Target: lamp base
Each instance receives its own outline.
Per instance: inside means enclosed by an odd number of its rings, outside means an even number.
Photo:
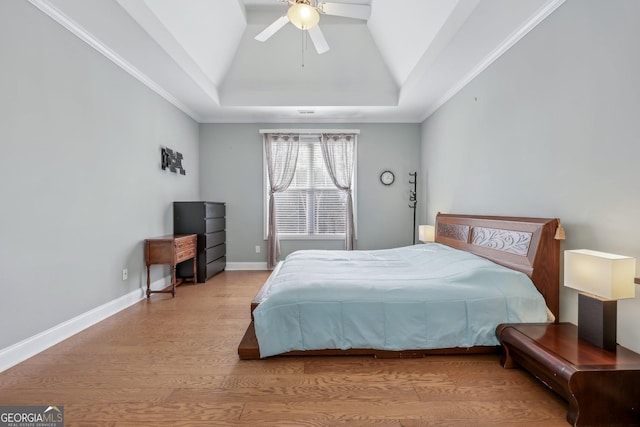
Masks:
[[[579,338],[587,341],[603,349],[615,351],[617,342],[617,301],[603,299],[583,293],[579,293],[578,298],[578,334]]]

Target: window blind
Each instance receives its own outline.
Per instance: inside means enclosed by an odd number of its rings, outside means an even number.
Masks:
[[[295,175],[291,184],[286,191],[275,194],[276,212],[278,231],[282,236],[335,236],[344,235],[346,226],[345,215],[345,194],[335,187],[326,169],[321,150],[319,137],[306,136],[301,138]]]

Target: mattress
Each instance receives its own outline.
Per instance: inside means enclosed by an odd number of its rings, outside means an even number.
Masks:
[[[494,330],[499,323],[547,322],[547,310],[544,299],[526,274],[503,267],[478,256],[437,243],[431,243],[391,249],[366,251],[341,251],[307,250],[294,252],[285,258],[268,279],[263,300],[253,312],[256,335],[262,358],[294,350],[309,350],[367,348],[393,351],[499,345]]]

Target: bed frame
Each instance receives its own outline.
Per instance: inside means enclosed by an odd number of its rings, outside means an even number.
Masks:
[[[560,245],[556,237],[556,231],[560,224],[558,219],[490,216],[439,214],[436,218],[436,230],[435,241],[488,259],[496,263],[528,275],[545,299],[548,307],[555,317],[557,323],[559,316],[559,279]],[[423,357],[430,354],[459,354],[495,352],[499,350],[498,346],[468,348],[424,349],[392,351],[369,349],[355,349],[343,350],[335,349],[304,351],[293,351],[281,354],[281,356],[322,355],[372,355],[379,358]],[[260,359],[259,349],[252,318],[251,322],[238,348],[239,359]],[[251,313],[265,297],[270,282],[268,279],[251,303]]]

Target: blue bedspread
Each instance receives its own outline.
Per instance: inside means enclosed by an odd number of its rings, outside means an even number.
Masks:
[[[499,345],[494,331],[498,324],[509,322],[547,322],[547,311],[544,299],[526,275],[503,267],[475,255],[439,244],[433,243],[384,250],[362,251],[334,251],[306,250],[293,253],[280,263],[267,282],[268,290],[266,297],[254,311],[255,329],[262,358],[293,350],[369,348],[387,350],[425,349]]]

